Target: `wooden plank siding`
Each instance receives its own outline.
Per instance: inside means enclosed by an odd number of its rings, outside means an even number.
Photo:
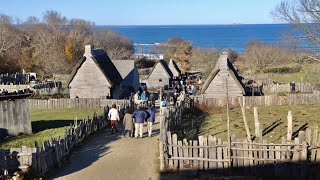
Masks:
[[[69,86],[70,88],[70,98],[77,98],[75,97],[84,98],[104,98],[111,95],[110,92],[111,85],[105,77],[103,73],[92,59],[93,58],[87,58],[85,61],[78,70],[76,74],[71,82]]]
[[[160,62],[158,62],[153,69],[150,74],[147,80],[147,87],[152,88],[157,88],[162,87],[166,85],[169,85],[170,83],[171,76],[169,75],[167,71]]]

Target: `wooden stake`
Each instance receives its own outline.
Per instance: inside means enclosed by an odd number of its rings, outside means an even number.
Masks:
[[[260,125],[258,115],[258,108],[256,107],[254,107],[254,114],[255,128],[255,135],[260,141],[262,137],[262,134],[260,134]]]
[[[226,79],[226,91],[227,107],[227,124],[228,140],[228,156],[229,166],[231,166],[231,147],[230,132],[230,125],[229,110],[229,102],[228,87],[228,78],[227,80],[228,76]]]
[[[290,111],[288,111],[287,120],[288,120],[287,135],[287,141],[291,141],[292,139],[292,112]]]
[[[243,119],[247,135],[247,138],[248,142],[251,142],[251,136],[249,128],[247,122],[245,112],[245,97],[243,96],[242,98],[243,100],[241,104],[241,98],[239,98],[239,102],[241,107]]]

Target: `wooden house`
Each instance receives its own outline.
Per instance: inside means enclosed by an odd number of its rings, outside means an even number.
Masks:
[[[135,92],[139,89],[140,85],[139,76],[138,70],[134,61],[135,60],[112,60],[112,62],[115,66],[120,74],[123,80],[122,83],[122,89],[123,97],[127,97],[130,96],[130,90],[132,90]]]
[[[181,75],[181,71],[174,60],[172,59],[170,59],[168,66],[172,73],[174,77],[179,77]]]
[[[173,75],[167,64],[164,60],[159,60],[154,66],[149,75],[146,82],[147,82],[147,87],[152,88],[157,88],[166,86],[170,86],[171,84],[172,79]]]
[[[122,78],[120,74],[108,56],[106,52],[102,49],[93,49],[93,45],[85,45],[85,52],[83,57],[76,66],[71,74],[67,84],[70,90],[70,98],[110,98],[117,99],[121,98],[122,92]]]
[[[203,97],[214,98],[226,98],[228,93],[228,97],[236,97],[243,96],[245,93],[244,87],[242,83],[241,78],[238,74],[230,61],[227,53],[222,53],[220,56],[218,61],[215,67],[206,80],[202,88],[201,93],[205,96]]]

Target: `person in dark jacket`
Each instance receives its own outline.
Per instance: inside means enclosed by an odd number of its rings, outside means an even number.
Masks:
[[[155,120],[155,113],[153,109],[152,108],[148,108],[146,111],[148,114],[147,123],[148,137],[151,137],[152,131],[152,127]]]
[[[147,118],[147,114],[146,111],[143,110],[142,111],[140,105],[139,107],[138,105],[137,110],[135,110],[132,116],[134,118],[135,126],[135,137],[138,138],[139,138],[138,133],[140,134],[140,138],[142,138],[143,134],[143,126],[144,122]]]

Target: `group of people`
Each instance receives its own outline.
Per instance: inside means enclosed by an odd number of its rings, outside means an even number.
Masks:
[[[147,101],[149,99],[150,95],[148,91],[147,92],[147,88],[144,88],[143,92],[142,89],[139,89],[134,96],[134,100],[135,104],[139,104],[138,105],[142,103]]]
[[[153,108],[142,109],[139,105],[136,110],[132,113],[131,109],[127,109],[123,118],[123,122],[124,130],[121,136],[122,137],[129,137],[129,138],[134,136],[136,138],[142,138],[143,136],[143,128],[145,123],[147,123],[148,138],[152,136],[152,127],[154,123],[155,119],[155,112]],[[111,109],[109,110],[107,118],[111,121],[111,134],[119,132],[118,131],[118,124],[120,121],[120,116],[115,104],[113,104]]]
[[[8,92],[8,90],[4,89],[0,89],[0,96],[6,96],[19,95],[32,93],[32,91],[30,89],[16,90],[12,92]]]

